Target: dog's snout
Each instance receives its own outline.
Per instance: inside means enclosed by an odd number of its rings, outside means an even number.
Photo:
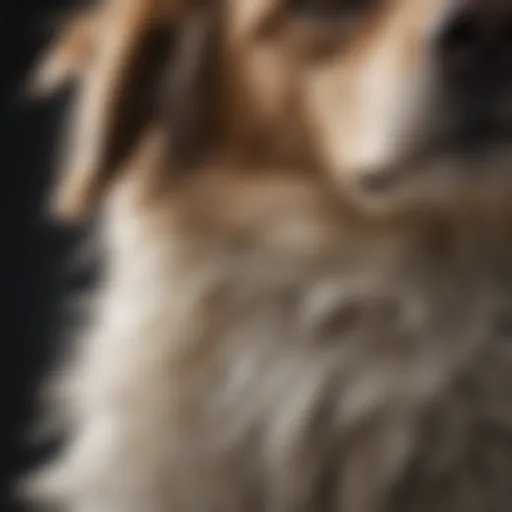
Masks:
[[[445,77],[469,87],[473,85],[484,83],[491,86],[499,85],[512,75],[512,0],[458,0],[457,4],[444,21],[438,33],[436,44],[438,55]]]

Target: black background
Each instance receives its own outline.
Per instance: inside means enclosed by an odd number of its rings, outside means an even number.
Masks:
[[[2,493],[0,497],[0,512],[20,510],[6,492],[10,482],[42,456],[25,441],[27,425],[33,413],[34,389],[51,360],[56,328],[57,304],[63,288],[62,269],[67,256],[80,234],[50,225],[42,214],[45,195],[53,177],[59,126],[67,100],[68,93],[61,93],[52,99],[33,103],[22,102],[19,97],[20,87],[35,59],[48,41],[50,31],[42,30],[51,13],[60,13],[60,8],[68,3],[64,0],[4,0],[0,11],[0,152],[2,205],[3,209],[0,249],[1,276],[0,289],[4,294],[1,309],[6,327],[0,338],[0,389],[1,405],[0,432],[0,460]]]

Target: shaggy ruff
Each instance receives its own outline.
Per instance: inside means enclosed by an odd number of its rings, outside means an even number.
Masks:
[[[465,219],[439,225],[427,221],[397,228],[353,225],[321,188],[277,179],[229,188],[218,178],[209,193],[220,199],[215,209],[197,197],[189,215],[160,201],[150,206],[136,201],[129,183],[119,187],[105,214],[106,265],[93,325],[82,337],[81,351],[65,369],[67,398],[60,406],[68,415],[69,444],[39,485],[51,500],[74,512],[293,511],[323,510],[417,512],[509,511],[512,495],[512,346],[510,342],[511,273],[509,268],[512,227]]]

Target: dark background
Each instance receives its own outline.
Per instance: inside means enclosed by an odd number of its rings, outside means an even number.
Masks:
[[[0,289],[4,293],[2,310],[7,327],[0,339],[0,395],[1,399],[0,438],[0,512],[21,511],[8,496],[7,489],[10,482],[36,462],[46,447],[36,451],[25,441],[27,426],[32,415],[36,385],[51,361],[56,333],[58,303],[66,284],[62,268],[80,233],[67,231],[49,224],[42,215],[43,199],[53,176],[59,125],[69,94],[64,92],[49,100],[30,103],[20,101],[19,89],[34,60],[47,43],[50,31],[41,29],[51,13],[60,13],[60,8],[69,3],[64,0],[3,0],[4,4],[0,11],[0,151],[2,206],[1,272]]]

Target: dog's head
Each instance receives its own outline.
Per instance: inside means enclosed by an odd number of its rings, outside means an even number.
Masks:
[[[181,180],[209,160],[235,162],[244,172],[258,165],[270,165],[318,174],[361,210],[382,212],[445,208],[463,204],[507,204],[512,181],[512,5],[509,0],[263,0],[106,0],[67,26],[66,32],[46,61],[39,79],[48,87],[77,75],[81,89],[70,163],[60,184],[58,204],[68,216],[88,211],[116,181],[151,136],[158,141],[159,165],[165,169],[166,180]]]

